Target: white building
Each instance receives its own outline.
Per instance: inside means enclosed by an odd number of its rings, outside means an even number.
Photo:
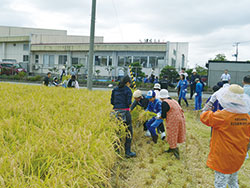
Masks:
[[[87,69],[89,45],[89,36],[73,36],[67,35],[67,30],[61,30],[39,29],[32,28],[12,27],[0,26],[0,61],[4,59],[14,59],[26,66],[30,73],[47,73],[49,69],[55,67],[60,69],[65,65],[69,67],[76,65],[84,65],[80,73],[87,74]],[[143,69],[142,71],[149,75],[153,72],[157,76],[159,75],[162,68],[167,65],[173,66],[178,70],[187,66],[188,52],[188,42],[171,42],[159,43],[153,42],[141,43],[104,43],[103,37],[95,36],[94,71],[99,70],[101,76],[120,76],[127,73],[128,65],[133,62],[138,62],[142,65]]]

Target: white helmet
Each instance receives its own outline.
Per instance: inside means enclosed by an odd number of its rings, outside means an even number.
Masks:
[[[157,82],[154,86],[154,89],[161,89],[161,85],[158,83]]]

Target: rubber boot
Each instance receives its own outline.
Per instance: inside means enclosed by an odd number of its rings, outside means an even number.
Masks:
[[[173,151],[174,156],[179,160],[180,160],[180,158],[179,149],[177,148],[176,147]]]
[[[158,135],[154,135],[156,136],[152,136],[152,139],[154,143],[157,143],[158,137]]]
[[[163,132],[161,134],[161,139],[164,140],[166,136],[166,134],[167,133]]]
[[[181,107],[181,99],[179,99],[178,102]]]
[[[127,158],[136,157],[136,153],[135,152],[131,152],[131,139],[126,139],[125,146],[125,157]]]
[[[189,106],[188,102],[185,98],[184,102],[185,101],[187,108]]]

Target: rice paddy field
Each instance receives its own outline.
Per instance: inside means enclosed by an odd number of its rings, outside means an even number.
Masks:
[[[213,171],[206,167],[206,161],[209,150],[210,128],[200,123],[199,118],[199,112],[195,112],[192,107],[184,108],[186,120],[187,136],[186,143],[179,145],[181,160],[176,160],[173,155],[163,152],[168,149],[168,144],[160,139],[156,145],[149,138],[144,136],[143,128],[139,120],[141,109],[137,107],[132,113],[134,133],[132,148],[137,154],[136,158],[124,159],[124,152],[116,153],[112,143],[119,141],[118,134],[122,139],[125,135],[125,129],[120,130],[117,121],[109,115],[112,110],[110,103],[110,91],[94,91],[59,88],[39,86],[20,85],[1,83],[0,88],[0,182],[0,188],[45,187],[86,187],[142,188],[146,187],[153,188],[162,188],[169,187],[176,188],[199,187],[206,188],[213,187],[214,175]],[[239,183],[242,188],[250,187],[250,159],[244,163],[239,172]],[[191,107],[193,102],[189,101]]]

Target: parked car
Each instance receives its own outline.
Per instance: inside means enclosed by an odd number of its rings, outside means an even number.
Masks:
[[[15,75],[19,73],[20,72],[27,72],[24,68],[23,69],[19,63],[4,62],[0,62],[0,75],[6,74],[7,75]]]

